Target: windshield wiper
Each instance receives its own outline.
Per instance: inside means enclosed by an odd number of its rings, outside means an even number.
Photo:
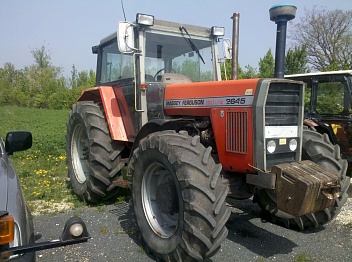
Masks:
[[[192,50],[196,52],[201,60],[202,60],[203,64],[205,64],[205,62],[199,51],[199,50],[192,41],[191,38],[191,37],[188,32],[186,28],[182,26],[180,26],[179,29],[182,35],[186,41],[192,49]],[[184,31],[187,34],[188,38],[184,35]]]

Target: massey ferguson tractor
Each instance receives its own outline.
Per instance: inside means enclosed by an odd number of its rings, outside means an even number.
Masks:
[[[232,213],[226,205],[227,198],[242,199],[252,198],[269,218],[288,227],[301,229],[323,225],[335,217],[347,199],[346,192],[351,179],[346,176],[347,161],[341,158],[339,146],[331,143],[327,135],[322,135],[313,128],[304,126],[304,84],[299,81],[284,79],[283,71],[287,21],[295,17],[296,7],[291,5],[275,5],[270,10],[270,19],[277,24],[276,68],[275,78],[221,81],[218,43],[224,34],[224,28],[218,27],[209,28],[158,20],[147,14],[137,14],[135,22],[119,22],[117,32],[101,40],[100,44],[91,49],[97,56],[97,87],[84,90],[72,108],[67,125],[67,150],[68,174],[74,191],[83,201],[96,202],[113,197],[121,187],[130,187],[133,208],[141,239],[147,252],[153,254],[157,260],[174,261],[199,261],[209,258],[216,252],[227,235],[226,223]]]

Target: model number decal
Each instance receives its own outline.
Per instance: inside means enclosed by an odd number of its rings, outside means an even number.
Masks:
[[[232,98],[226,99],[226,105],[245,105],[246,103],[246,98],[242,97],[243,98]]]
[[[164,107],[167,108],[172,108],[195,107],[201,107],[206,108],[215,107],[238,106],[251,106],[253,101],[253,96],[251,95],[249,96],[245,96],[223,97],[218,97],[202,98],[180,99],[166,100],[164,103]]]

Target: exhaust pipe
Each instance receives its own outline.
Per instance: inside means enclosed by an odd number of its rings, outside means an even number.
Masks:
[[[239,20],[240,14],[235,12],[231,18],[233,19],[233,30],[232,37],[233,35],[232,44],[232,79],[234,80],[238,79],[238,57],[239,37]]]
[[[275,69],[274,78],[284,78],[285,62],[285,54],[286,40],[287,22],[295,18],[297,7],[293,5],[285,3],[286,4],[278,4],[271,7],[269,11],[270,15],[270,20],[275,22],[277,25],[276,47],[275,56]]]

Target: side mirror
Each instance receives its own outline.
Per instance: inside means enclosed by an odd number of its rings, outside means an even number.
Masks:
[[[26,131],[13,131],[6,134],[5,148],[6,152],[11,156],[14,152],[26,150],[32,147],[32,135],[30,132]]]
[[[118,23],[117,34],[117,38],[119,51],[122,53],[131,53],[135,50],[136,50],[134,46],[134,26],[132,23],[126,22],[120,22]]]
[[[230,39],[226,38],[224,38],[222,42],[222,46],[223,50],[224,59],[232,59],[232,44]]]

